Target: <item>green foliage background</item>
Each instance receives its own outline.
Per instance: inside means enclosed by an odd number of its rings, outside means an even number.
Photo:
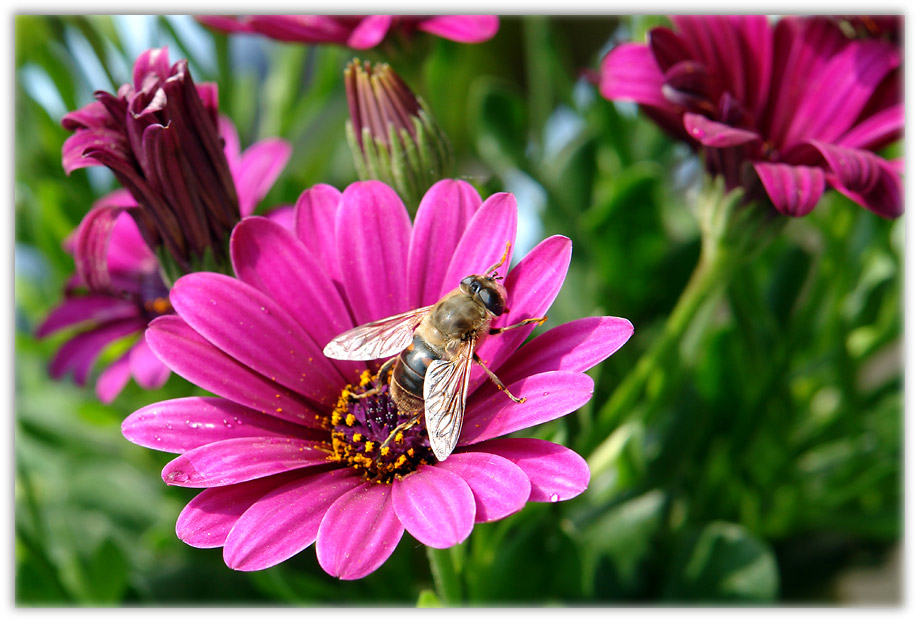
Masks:
[[[536,433],[594,457],[591,488],[575,500],[558,504],[528,504],[522,512],[496,524],[478,524],[469,540],[451,551],[466,602],[481,605],[672,603],[828,603],[846,599],[835,583],[843,569],[883,563],[903,538],[903,221],[888,222],[831,193],[809,217],[789,222],[781,235],[753,261],[741,267],[725,294],[709,301],[680,343],[679,354],[657,370],[633,413],[604,431],[595,416],[659,331],[690,276],[701,245],[691,203],[701,181],[698,161],[630,107],[610,104],[585,78],[614,40],[639,39],[659,17],[503,18],[498,36],[482,45],[463,45],[422,35],[360,56],[389,62],[428,103],[455,147],[459,176],[476,184],[483,196],[507,189],[519,196],[525,247],[555,232],[574,239],[573,268],[543,330],[581,316],[607,314],[630,318],[637,330],[628,344],[594,371],[596,397],[577,413],[540,427]],[[145,48],[169,44],[171,59],[188,58],[195,80],[219,83],[221,111],[236,122],[244,146],[266,136],[280,136],[294,145],[293,159],[261,207],[293,203],[302,190],[321,181],[342,188],[356,179],[343,130],[347,113],[341,73],[354,52],[334,46],[309,46],[214,34],[187,17],[19,16],[15,19],[15,598],[18,605],[438,604],[424,548],[407,536],[383,568],[359,582],[339,582],[320,570],[312,548],[273,569],[246,574],[227,569],[218,550],[196,550],[181,543],[174,534],[174,519],[195,491],[164,486],[158,473],[170,456],[131,445],[120,434],[120,420],[143,404],[197,391],[175,374],[164,389],[146,393],[132,383],[112,405],[99,405],[91,389],[49,380],[46,365],[64,337],[37,341],[33,329],[56,303],[74,264],[60,246],[95,200],[116,186],[108,172],[83,170],[66,177],[61,167],[62,113],[88,104],[95,89],[113,91],[129,78],[134,56]]]

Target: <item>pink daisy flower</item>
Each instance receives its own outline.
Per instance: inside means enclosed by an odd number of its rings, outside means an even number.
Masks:
[[[555,327],[522,346],[530,328],[517,329],[486,338],[477,352],[523,404],[514,403],[477,369],[471,376],[464,423],[456,450],[440,463],[431,451],[424,425],[405,430],[384,450],[380,446],[392,430],[410,418],[396,410],[387,392],[355,399],[372,384],[378,362],[337,361],[322,356],[324,344],[351,327],[433,303],[466,277],[493,265],[515,238],[517,214],[514,195],[497,193],[483,202],[473,187],[463,181],[441,180],[425,194],[413,224],[396,192],[376,180],[352,184],[343,193],[322,184],[305,191],[296,204],[293,233],[259,216],[243,220],[231,235],[231,257],[237,278],[200,272],[179,278],[169,295],[176,314],[153,320],[146,334],[150,347],[170,369],[217,396],[184,398],[151,404],[128,416],[122,433],[135,444],[180,454],[161,471],[166,484],[205,489],[184,508],[177,521],[178,538],[197,548],[222,547],[225,564],[237,570],[259,570],[280,563],[315,543],[319,563],[329,574],[344,579],[362,578],[382,566],[407,532],[427,546],[445,549],[466,539],[477,522],[497,521],[518,511],[528,502],[558,502],[584,492],[590,478],[586,461],[565,446],[538,439],[502,436],[569,414],[591,399],[594,381],[584,372],[616,351],[634,332],[628,320],[611,317],[586,318]],[[498,269],[508,293],[507,310],[493,326],[506,326],[546,313],[562,286],[571,256],[571,240],[557,235],[542,241],[508,272],[507,263]]]
[[[461,43],[480,43],[490,39],[496,34],[499,26],[499,18],[493,15],[448,15],[430,16],[364,15],[344,16],[312,15],[264,15],[232,16],[213,15],[197,17],[198,21],[208,26],[225,32],[259,34],[282,41],[308,43],[330,43],[349,46],[354,49],[369,49],[377,46],[390,34],[396,32],[407,36],[420,31]]]
[[[127,190],[120,189],[99,200],[82,221],[70,245],[77,264],[77,272],[67,285],[65,300],[55,308],[37,329],[36,336],[41,338],[66,330],[76,330],[75,335],[64,343],[50,363],[50,375],[57,379],[71,372],[77,384],[84,385],[93,366],[105,348],[119,339],[130,339],[131,345],[125,353],[104,369],[96,383],[96,394],[104,404],[113,401],[132,377],[144,389],[158,389],[168,380],[169,371],[148,348],[143,332],[152,319],[172,312],[159,260],[149,248],[129,211],[137,209],[138,203]],[[279,139],[263,139],[241,152],[236,129],[230,120],[222,117],[219,127],[226,157],[239,203],[240,217],[249,216],[280,174],[292,151],[288,143]],[[270,210],[270,218],[291,228],[293,208],[289,206]]]

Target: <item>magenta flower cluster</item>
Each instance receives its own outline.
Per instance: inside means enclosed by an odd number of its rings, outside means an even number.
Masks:
[[[905,120],[902,84],[902,55],[898,46],[887,38],[848,38],[837,20],[826,18],[786,17],[773,24],[767,16],[677,16],[672,19],[676,28],[657,27],[649,31],[647,44],[629,43],[616,47],[603,59],[599,92],[608,99],[637,102],[661,126],[704,152],[708,171],[724,176],[730,188],[743,185],[756,192],[760,188],[780,213],[800,217],[812,211],[828,185],[877,214],[892,219],[904,211],[903,162],[888,160],[874,153],[902,136]]]

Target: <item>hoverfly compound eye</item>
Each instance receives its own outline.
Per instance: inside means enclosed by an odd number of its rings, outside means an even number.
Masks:
[[[503,298],[497,290],[490,288],[484,288],[477,293],[484,306],[496,317],[501,315],[504,311],[504,307],[505,307]]]

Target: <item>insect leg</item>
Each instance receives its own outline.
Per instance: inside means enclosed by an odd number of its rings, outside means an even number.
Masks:
[[[484,363],[477,353],[474,353],[473,358],[476,363],[484,370],[495,385],[516,403],[522,403],[526,401],[526,397],[519,398],[515,397],[492,371]]]
[[[381,445],[379,450],[381,451],[395,438],[398,433],[411,427],[418,423],[421,417],[422,413],[418,413],[415,417],[408,421],[395,427]]]
[[[518,328],[530,324],[537,323],[538,326],[543,324],[547,319],[547,315],[539,318],[530,318],[506,327],[502,327],[490,328],[489,335],[496,335],[512,329]]]
[[[393,366],[399,356],[398,354],[386,361],[379,369],[375,377],[375,388],[359,394],[351,393],[351,398],[359,399],[378,394],[381,390],[383,384],[382,380]]]

